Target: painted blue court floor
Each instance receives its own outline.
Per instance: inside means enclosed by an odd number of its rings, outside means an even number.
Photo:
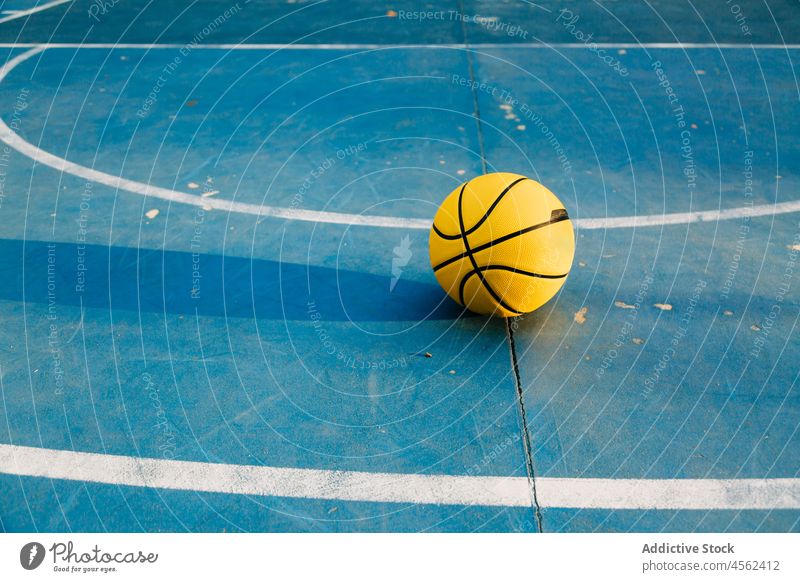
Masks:
[[[46,2],[18,0],[0,5],[0,496],[0,530],[18,531],[800,531],[800,139],[800,8],[789,0],[696,6],[687,2],[452,2],[422,11],[412,2]],[[428,227],[438,205],[458,184],[490,171],[517,172],[542,182],[562,199],[576,226],[576,260],[563,290],[538,312],[507,321],[467,314],[439,288],[428,261]]]

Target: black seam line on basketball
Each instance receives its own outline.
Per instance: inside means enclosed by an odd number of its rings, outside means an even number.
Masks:
[[[472,253],[477,253],[482,251],[495,245],[525,234],[543,227],[569,219],[568,215],[559,215],[557,217],[542,223],[537,224],[515,232],[510,233],[487,243],[478,246],[471,250]],[[469,254],[465,252],[448,259],[432,268],[436,271],[465,257]]]
[[[459,226],[462,236],[463,243],[467,254],[474,269],[483,286],[486,290],[493,298],[498,305],[511,312],[517,314],[521,314],[522,312],[517,311],[507,305],[497,293],[493,289],[485,279],[482,273],[478,270],[478,266],[470,248],[467,236],[464,229],[462,206],[463,193],[467,184],[466,183],[459,193],[458,204],[458,208]]]
[[[456,240],[461,238],[460,235],[449,235],[442,233],[434,223],[432,227],[434,232],[441,238],[445,240]]]
[[[552,279],[558,279],[566,277],[569,273],[559,274],[545,274],[527,271],[505,265],[489,265],[478,268],[482,271],[491,270],[504,270],[527,276],[539,278]]]
[[[503,270],[531,277],[549,279],[556,279],[565,278],[568,274],[550,275],[526,271],[503,265],[489,265],[487,266],[479,267],[479,271],[496,270]],[[474,270],[466,274],[462,279],[459,288],[459,296],[461,304],[464,305],[464,294],[466,283],[471,276],[478,272]],[[522,312],[514,310],[518,313],[522,313]]]
[[[483,216],[478,222],[465,232],[466,236],[474,232],[485,222],[504,196],[517,184],[529,178],[523,177],[517,179],[510,184],[499,194]],[[434,223],[433,228],[437,235],[446,240],[456,240],[462,237],[459,235],[448,235],[441,232]],[[471,182],[467,182],[468,185]]]

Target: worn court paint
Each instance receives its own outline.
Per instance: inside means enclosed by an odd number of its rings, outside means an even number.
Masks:
[[[442,3],[431,9],[443,12],[443,18],[423,21],[401,18],[400,12],[420,11],[419,4],[410,0],[396,0],[391,7],[395,15],[389,15],[389,7],[365,0],[352,1],[334,0],[289,4],[278,0],[222,5],[213,2],[175,3],[167,5],[118,3],[98,16],[99,23],[87,16],[92,0],[79,1],[6,24],[0,31],[0,39],[9,41],[104,42],[146,42],[187,43],[228,9],[236,7],[238,15],[223,21],[206,40],[221,43],[256,42],[267,43],[364,43],[387,42],[399,44],[432,43],[464,43],[463,32],[475,43],[574,42],[575,38],[558,18],[565,7],[571,11],[562,20],[577,16],[575,27],[599,42],[646,42],[735,43],[798,43],[798,19],[792,2],[775,1],[747,3],[746,17],[750,35],[744,36],[734,15],[713,5],[683,1],[655,0],[607,6],[588,1],[575,2],[568,7],[557,1],[484,3],[475,1]],[[460,19],[455,13],[468,16],[479,15],[508,26],[488,26],[486,22]],[[170,22],[166,30],[162,22]]]
[[[233,465],[139,458],[5,445],[0,444],[0,473],[23,476],[71,480],[105,484],[261,496],[398,503],[529,507],[534,502],[528,478],[372,473]],[[753,479],[731,480],[694,479],[659,480],[655,479],[585,479],[539,478],[536,483],[536,493],[540,507],[600,509],[757,510],[800,509],[800,479]]]
[[[557,303],[521,322],[515,335],[529,418],[536,471],[544,477],[687,478],[768,476],[793,478],[800,469],[797,453],[798,399],[795,376],[797,295],[790,291],[774,326],[769,315],[799,229],[796,218],[788,215],[657,230],[586,232],[579,238],[573,274]],[[572,180],[564,176],[555,162],[537,163],[556,192],[573,192],[584,213],[660,203],[667,209],[734,204],[745,197],[746,159],[753,159],[752,199],[757,205],[766,193],[782,204],[797,186],[798,145],[789,137],[797,130],[797,102],[791,60],[768,53],[718,55],[708,52],[624,54],[631,73],[627,79],[593,63],[591,56],[565,55],[563,74],[546,73],[509,48],[479,59],[478,72],[487,83],[507,83],[523,95],[537,94],[536,112],[559,136],[572,161]],[[715,530],[728,527],[783,531],[797,528],[797,511],[752,515],[743,522],[736,512],[719,516],[659,513],[635,514],[544,511],[545,529],[571,530],[631,528]],[[680,172],[680,131],[649,63],[660,59],[685,110],[699,182],[694,192],[687,192],[685,177]],[[508,160],[513,151],[502,133],[487,131],[487,158]],[[516,122],[503,119],[499,103],[483,96],[482,116],[513,134]],[[553,155],[550,145],[538,139],[520,142],[532,161]],[[586,307],[585,323],[577,323],[571,315]],[[537,131],[534,123],[524,121],[526,134]],[[672,311],[661,311],[654,304],[671,304]],[[512,66],[525,63],[529,75]],[[517,154],[519,168],[529,161]],[[598,174],[606,188],[597,191]],[[733,82],[727,78],[726,65],[732,69]]]
[[[572,287],[560,296],[560,308],[528,318],[519,324],[516,336],[527,407],[536,468],[542,477],[669,478],[793,478],[799,473],[797,416],[799,395],[796,361],[798,303],[794,297],[787,298],[773,324],[774,297],[791,254],[784,237],[770,243],[770,225],[754,224],[738,265],[733,259],[734,251],[722,242],[738,236],[738,225],[720,229],[716,237],[693,226],[677,235],[688,245],[679,264],[647,230],[625,236],[620,230],[604,240],[587,234],[577,258],[586,265],[572,272]],[[726,517],[636,516],[623,522],[636,531],[637,518],[657,529],[724,529],[739,518],[732,513]],[[611,527],[621,516],[577,512],[565,518],[563,511],[543,515],[550,529],[578,530]],[[800,514],[796,511],[764,514],[752,518],[751,527],[771,531],[795,530]],[[782,218],[773,225],[777,232],[798,232],[798,223]],[[586,306],[586,322],[579,325],[570,316]],[[725,293],[732,265],[738,266],[730,293]],[[657,308],[656,304],[672,306],[670,312]]]
[[[488,49],[509,48],[538,50],[585,49],[584,43],[468,43],[405,44],[377,43],[321,43],[317,44],[301,43],[239,43],[233,44],[207,43],[192,47],[192,50],[261,50],[284,51],[307,50],[380,50],[396,48],[409,49],[429,49],[434,48],[465,51],[482,51]],[[765,44],[717,43],[688,43],[678,42],[644,43],[595,43],[596,48],[617,49],[668,49],[685,50],[689,49],[746,50],[795,50],[800,48],[800,44]],[[42,43],[21,42],[17,43],[0,43],[0,48],[89,49],[119,49],[170,50],[186,48],[186,44],[162,43],[60,43],[46,42]]]
[[[534,468],[541,478],[693,479],[718,478],[793,478],[800,473],[800,394],[797,388],[797,283],[793,267],[800,230],[797,215],[749,216],[745,213],[733,220],[649,229],[580,232],[573,271],[558,300],[518,322],[515,338],[532,442]],[[623,78],[590,54],[564,54],[562,67],[533,63],[519,49],[498,49],[478,58],[477,73],[486,83],[513,87],[521,103],[534,94],[536,119],[508,120],[500,100],[480,95],[488,162],[511,161],[520,172],[530,163],[570,208],[580,207],[582,214],[661,205],[667,212],[765,202],[791,203],[800,180],[797,171],[800,149],[792,136],[800,129],[792,60],[784,53],[651,50],[620,55],[631,74]],[[543,512],[545,530],[628,529],[733,529],[792,530],[798,527],[796,510],[753,515],[743,521],[736,515],[559,511],[550,509]],[[690,189],[683,168],[681,129],[651,63],[659,60],[684,111],[697,179]],[[572,165],[567,174],[537,128],[537,119],[554,130]],[[585,322],[572,316],[585,307]]]
[[[0,473],[120,485],[221,493],[351,501],[531,507],[532,501],[528,478],[480,477],[373,473],[256,466],[242,466],[104,455],[0,445]],[[778,500],[788,493],[787,501],[792,504],[792,485],[800,490],[799,480],[797,484],[756,484],[754,490],[764,486],[764,497]],[[800,507],[800,495],[795,502]]]

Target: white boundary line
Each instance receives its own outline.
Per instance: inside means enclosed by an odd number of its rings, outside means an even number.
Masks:
[[[113,485],[245,495],[392,503],[529,507],[531,503],[529,483],[527,477],[460,476],[320,470],[166,460],[58,450],[2,444],[0,448],[0,473],[22,476],[79,481]],[[800,479],[636,479],[536,478],[537,499],[541,507],[597,509],[678,510],[800,509]]]
[[[12,14],[3,18],[0,18],[0,24],[30,15],[39,12],[46,10],[67,2],[71,0],[54,0],[52,2],[40,5],[30,9],[20,11],[16,11]],[[7,43],[3,44],[10,44],[13,48],[13,44]]]
[[[169,189],[116,176],[75,163],[49,153],[26,141],[0,119],[0,140],[30,159],[59,171],[114,188],[145,196],[188,205],[244,214],[320,223],[428,230],[432,219],[409,218],[330,212],[252,204],[216,198],[202,198],[196,195]],[[768,204],[728,209],[666,214],[578,219],[572,221],[578,229],[602,229],[644,227],[718,221],[746,217],[767,216],[800,211],[800,200],[774,204]],[[46,50],[48,45],[40,45],[9,60],[0,69],[0,84],[17,65]]]
[[[215,44],[192,45],[192,50],[203,49],[244,50],[355,50],[386,49],[429,49],[442,48],[464,50],[466,45],[457,43],[425,44],[365,43],[323,43],[319,44],[307,43],[286,44],[280,43],[219,43]],[[794,50],[800,49],[800,44],[760,44],[716,43],[592,43],[599,48],[618,49],[701,49]],[[166,43],[160,44],[142,43],[0,43],[0,48],[27,48],[42,47],[46,49],[140,49],[144,50],[167,49],[178,49],[186,47],[188,43]],[[516,49],[586,49],[585,43],[478,43],[469,45],[470,50],[509,48]]]

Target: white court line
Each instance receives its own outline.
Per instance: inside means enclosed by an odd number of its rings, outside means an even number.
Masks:
[[[3,18],[0,18],[0,24],[20,18],[49,9],[67,2],[71,0],[54,0],[54,1],[34,7],[30,9],[20,11],[16,11],[12,14]],[[9,43],[4,44],[10,44],[13,48],[13,44]]]
[[[530,489],[527,477],[456,476],[321,470],[181,461],[68,451],[2,444],[0,448],[0,473],[22,476],[80,481],[113,485],[245,495],[393,503],[530,507],[531,503]],[[536,478],[537,499],[541,507],[598,509],[679,510],[747,510],[800,509],[800,479],[638,479]]]
[[[243,50],[369,50],[392,49],[429,49],[433,48],[464,49],[465,45],[461,43],[417,44],[377,43],[298,43],[294,44],[276,43],[225,43],[209,44],[171,43],[0,43],[0,48],[27,48],[42,47],[46,49],[138,49],[146,50],[167,49],[178,49],[191,46],[192,50],[202,49]],[[593,43],[597,48],[620,49],[702,49],[795,50],[800,49],[800,44],[754,44],[732,43]],[[516,49],[587,49],[586,43],[477,43],[468,45],[471,50],[507,48]]]
[[[49,153],[26,141],[0,119],[0,140],[30,159],[59,171],[114,188],[145,196],[172,202],[236,213],[320,223],[426,230],[430,228],[432,219],[410,218],[330,212],[244,203],[217,198],[202,198],[197,195],[161,187],[116,176],[75,163]],[[579,229],[602,229],[646,227],[726,220],[745,217],[769,216],[800,211],[800,200],[774,204],[768,204],[727,209],[664,214],[574,219],[573,224]],[[46,49],[44,44],[20,54],[6,62],[0,69],[0,83],[18,65]]]

